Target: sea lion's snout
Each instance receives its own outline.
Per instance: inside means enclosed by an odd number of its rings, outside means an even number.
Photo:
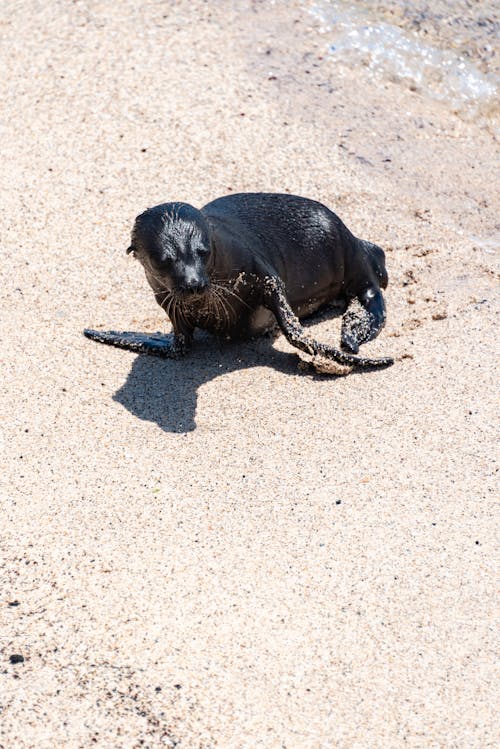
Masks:
[[[175,291],[187,296],[189,295],[200,294],[207,290],[209,283],[209,279],[205,263],[203,258],[191,254],[187,259],[178,258],[174,266],[171,270],[171,276],[173,283],[173,287]]]
[[[203,294],[207,290],[209,285],[207,280],[202,280],[194,278],[184,282],[177,285],[178,291],[185,295]]]

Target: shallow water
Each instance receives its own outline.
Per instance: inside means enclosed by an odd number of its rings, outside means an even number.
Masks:
[[[321,22],[320,31],[325,37],[331,59],[353,67],[363,67],[369,77],[394,81],[424,95],[443,102],[466,119],[482,120],[486,124],[493,124],[500,111],[499,104],[500,77],[495,67],[495,48],[498,44],[498,23],[493,6],[488,3],[476,3],[472,11],[467,4],[460,14],[460,2],[437,2],[429,11],[429,4],[421,1],[409,2],[394,0],[381,4],[374,2],[344,2],[340,0],[314,0],[307,3],[308,10]]]

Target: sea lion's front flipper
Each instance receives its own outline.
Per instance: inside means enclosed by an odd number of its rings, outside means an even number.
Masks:
[[[354,356],[339,350],[333,347],[319,342],[308,336],[291,307],[286,297],[284,283],[277,277],[266,277],[263,281],[263,293],[266,305],[275,314],[278,324],[289,342],[294,346],[308,354],[326,358],[351,367],[381,367],[388,366],[394,363],[393,359],[389,357],[374,359]]]
[[[357,354],[359,350],[359,346],[375,338],[385,324],[386,316],[386,310],[382,292],[378,288],[371,286],[350,302],[348,309],[343,316],[341,333],[342,349]]]
[[[89,329],[84,329],[84,335],[89,338],[98,342],[143,354],[152,355],[167,358],[179,358],[185,354],[189,346],[190,341],[185,336],[181,335],[155,333],[150,335],[138,332],[100,331]]]

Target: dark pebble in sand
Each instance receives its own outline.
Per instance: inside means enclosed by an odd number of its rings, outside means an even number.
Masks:
[[[14,654],[10,655],[9,660],[11,664],[15,664],[24,662],[24,658],[25,657],[20,654]]]
[[[8,606],[11,607],[15,607],[20,605],[20,602],[17,600],[12,601],[8,602]]]

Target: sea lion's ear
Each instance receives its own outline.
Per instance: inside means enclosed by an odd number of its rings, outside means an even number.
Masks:
[[[135,249],[133,245],[131,245],[127,248],[126,253],[127,254],[133,253]]]

